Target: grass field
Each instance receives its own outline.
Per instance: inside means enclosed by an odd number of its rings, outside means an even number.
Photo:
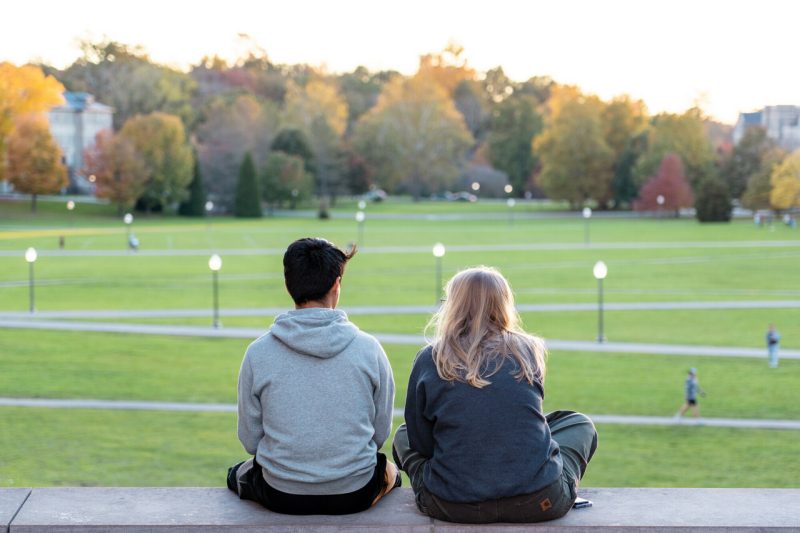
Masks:
[[[744,221],[723,225],[700,225],[691,220],[595,218],[591,222],[591,246],[584,246],[584,222],[577,217],[516,219],[513,225],[501,217],[469,220],[368,219],[362,251],[347,268],[341,306],[382,305],[433,305],[436,298],[432,244],[440,240],[450,248],[443,262],[445,278],[461,268],[477,264],[497,265],[510,280],[520,304],[595,303],[598,290],[590,268],[600,258],[609,265],[609,275],[604,285],[606,302],[659,302],[800,300],[797,266],[800,255],[800,235],[782,226],[759,229]],[[213,250],[223,255],[220,290],[222,308],[288,307],[281,272],[281,252],[294,237],[320,235],[342,244],[356,239],[355,221],[275,218],[252,221],[216,219],[211,222],[138,216],[133,228],[143,245],[139,254],[125,253],[125,229],[110,206],[80,206],[69,218],[60,204],[41,203],[39,215],[29,216],[26,204],[0,202],[0,312],[28,310],[28,270],[21,253],[30,245],[41,251],[36,266],[37,310],[210,309],[211,290],[207,259]],[[220,485],[224,469],[243,455],[235,434],[235,416],[228,414],[61,410],[1,407],[0,412],[0,486],[93,485]],[[247,340],[0,329],[0,397],[125,399],[235,403],[235,380]],[[567,352],[550,352],[545,406],[548,410],[568,408],[595,414],[672,415],[680,405],[686,368],[694,365],[709,396],[701,402],[704,416],[800,419],[800,361],[787,360],[774,372],[760,359]],[[785,470],[800,451],[798,432],[688,427],[645,427],[601,425],[599,450],[584,486],[800,486]],[[800,348],[800,308],[760,309],[607,311],[605,333],[612,341],[762,347],[767,322],[776,322],[786,348]],[[595,311],[523,312],[526,328],[550,339],[591,340],[597,335]],[[501,203],[446,204],[429,203],[368,205],[367,213],[420,215],[431,212],[465,215],[507,211]],[[427,314],[351,316],[362,329],[372,332],[421,334]],[[396,405],[401,407],[416,346],[386,345],[397,383]],[[209,325],[208,318],[106,319],[115,322]],[[273,317],[224,317],[224,326],[268,327]],[[57,236],[66,235],[66,252],[58,252]],[[354,207],[343,201],[342,213]]]

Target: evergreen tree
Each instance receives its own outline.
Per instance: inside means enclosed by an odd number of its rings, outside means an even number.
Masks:
[[[205,211],[206,193],[202,177],[196,152],[193,155],[194,162],[193,169],[193,177],[189,189],[190,196],[185,202],[181,203],[178,212],[182,216],[201,217],[206,215]]]
[[[244,157],[240,169],[236,192],[234,212],[235,216],[239,217],[258,218],[262,216],[259,189],[256,174],[255,166],[252,158],[248,151]]]
[[[700,184],[695,206],[697,219],[701,222],[729,222],[731,218],[731,203],[729,189],[727,184],[719,178],[708,178]]]

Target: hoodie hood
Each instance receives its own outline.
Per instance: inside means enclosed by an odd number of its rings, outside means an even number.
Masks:
[[[324,359],[333,357],[345,350],[357,335],[360,330],[349,321],[344,311],[327,308],[308,308],[294,310],[280,315],[276,318],[270,330],[272,335],[293,350],[299,353]]]

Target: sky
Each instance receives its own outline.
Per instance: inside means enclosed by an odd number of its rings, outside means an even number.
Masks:
[[[624,93],[645,101],[650,112],[680,112],[698,103],[706,113],[721,121],[734,124],[739,112],[756,110],[766,105],[800,104],[800,70],[797,59],[800,3],[794,0],[555,0],[460,0],[227,0],[223,1],[141,0],[134,2],[112,2],[96,0],[15,0],[2,7],[6,22],[0,35],[0,59],[18,64],[34,60],[65,68],[80,55],[78,40],[108,38],[128,44],[142,44],[153,60],[186,70],[206,54],[235,58],[247,49],[239,34],[248,34],[275,63],[305,63],[326,68],[330,72],[349,71],[361,64],[371,69],[394,69],[409,75],[415,71],[421,54],[439,51],[452,39],[464,47],[465,58],[479,73],[500,65],[511,78],[520,81],[535,75],[546,75],[561,83],[575,84],[606,99]]]

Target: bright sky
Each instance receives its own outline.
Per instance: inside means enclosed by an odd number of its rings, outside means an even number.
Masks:
[[[621,92],[645,100],[651,112],[682,111],[698,101],[709,115],[732,124],[740,112],[778,104],[800,104],[800,72],[797,59],[800,3],[793,0],[537,0],[280,0],[226,0],[222,1],[152,0],[117,2],[95,0],[15,0],[2,7],[5,21],[0,37],[0,59],[20,64],[37,58],[63,68],[79,55],[77,37],[107,37],[127,44],[142,44],[154,60],[183,68],[198,62],[203,55],[237,56],[243,49],[238,33],[250,34],[274,62],[325,65],[332,72],[348,71],[361,64],[371,69],[395,69],[407,74],[415,71],[420,54],[441,50],[451,38],[460,43],[471,66],[482,72],[500,64],[511,78],[521,81],[535,75],[549,75],[559,82],[575,84],[606,99]]]

